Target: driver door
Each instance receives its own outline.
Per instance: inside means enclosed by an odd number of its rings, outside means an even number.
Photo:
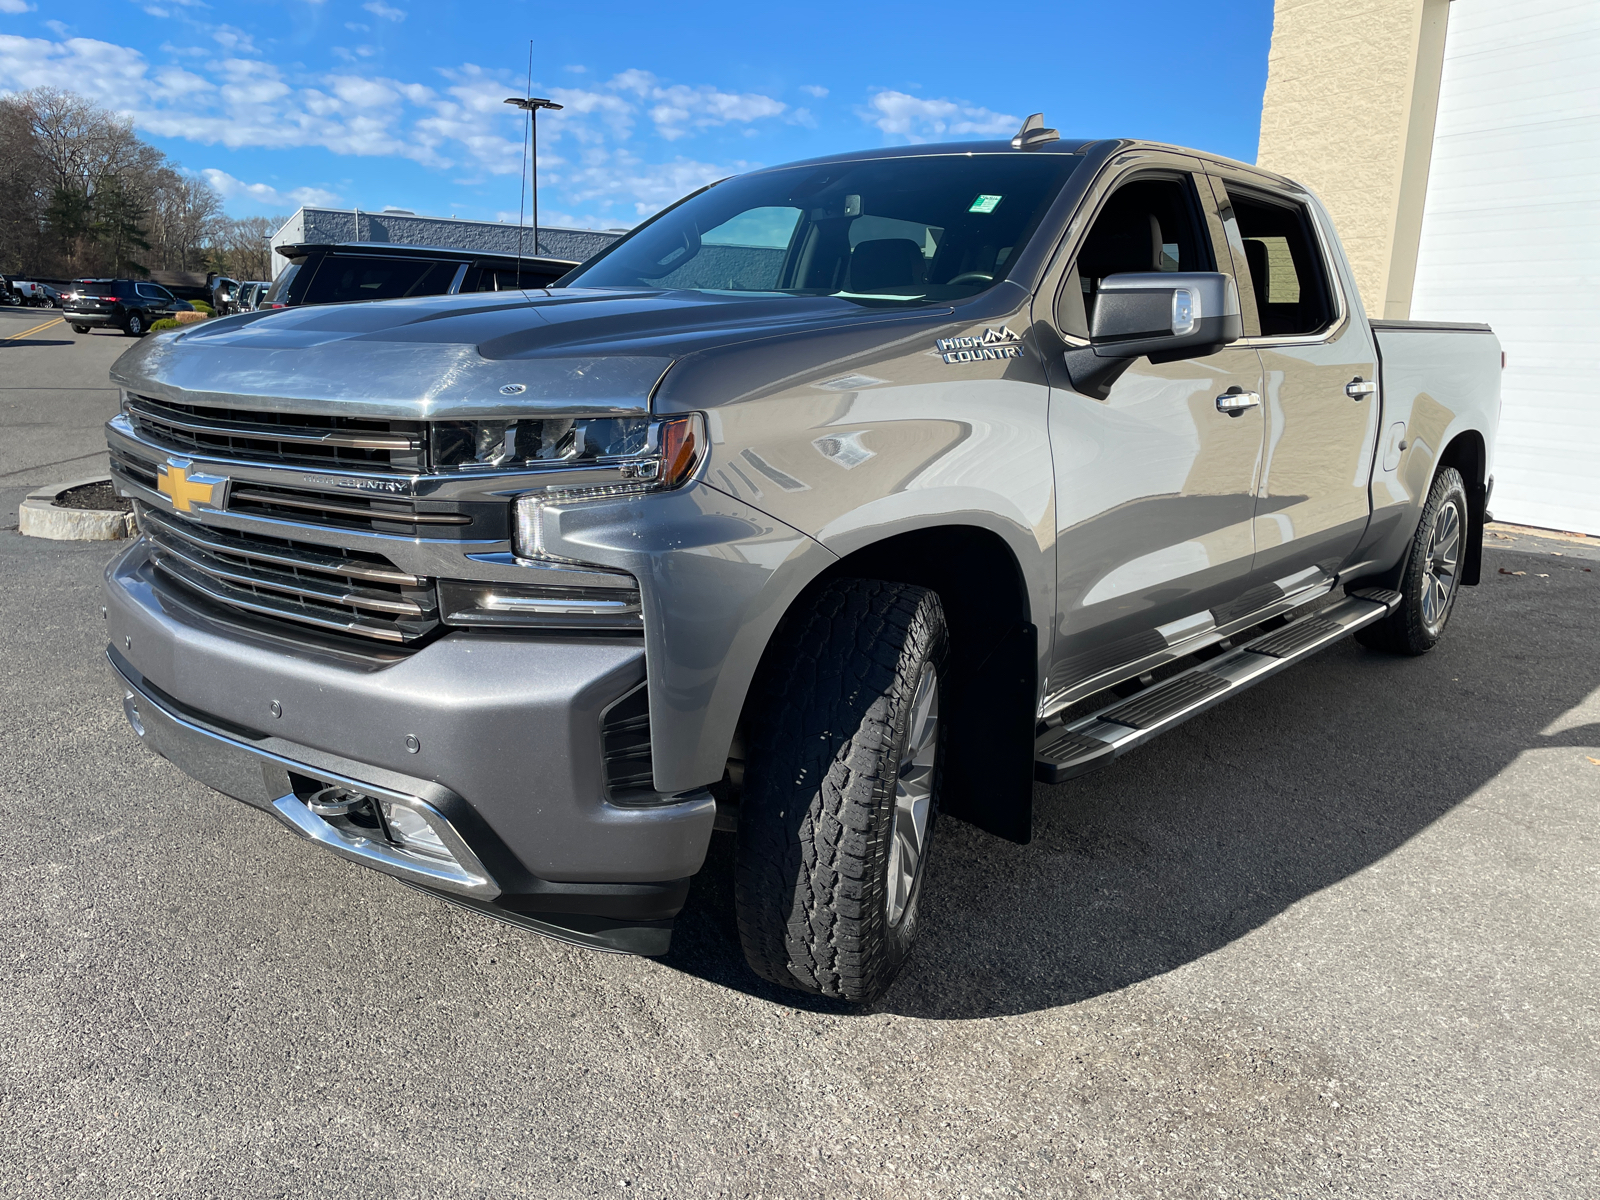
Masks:
[[[1056,485],[1057,608],[1051,672],[1045,694],[1047,712],[1137,672],[1212,632],[1246,589],[1254,551],[1254,494],[1260,466],[1263,424],[1260,405],[1219,411],[1217,397],[1240,392],[1260,397],[1263,370],[1255,348],[1231,345],[1214,354],[1160,363],[1138,357],[1110,382],[1076,387],[1064,356],[1084,346],[1100,279],[1123,272],[1231,270],[1210,191],[1196,161],[1176,154],[1143,153],[1085,200],[1094,210],[1077,247],[1069,246],[1064,269],[1045,284],[1046,320],[1060,336],[1063,353],[1048,356],[1051,381],[1049,424]]]

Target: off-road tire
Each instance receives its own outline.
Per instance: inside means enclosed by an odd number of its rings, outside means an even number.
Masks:
[[[769,648],[753,688],[743,794],[740,802],[734,902],[742,947],[750,968],[773,984],[865,1004],[881,996],[908,958],[916,937],[927,856],[927,835],[898,921],[890,919],[890,869],[899,765],[906,750],[917,689],[925,670],[931,670],[935,692],[944,686],[948,634],[939,597],[925,588],[880,581],[849,579],[831,582],[785,617]],[[934,751],[929,833],[937,807],[945,723],[940,722]]]
[[[1433,649],[1442,634],[1460,594],[1460,573],[1466,557],[1466,542],[1471,529],[1469,505],[1464,480],[1455,468],[1446,467],[1436,476],[1408,551],[1398,588],[1403,601],[1385,618],[1355,632],[1357,640],[1371,649],[1417,657]],[[1425,615],[1424,594],[1430,585],[1429,568],[1430,544],[1445,506],[1454,506],[1459,541],[1451,585],[1441,614],[1431,623]]]
[[[74,332],[81,335],[90,333],[90,326],[79,324],[72,324],[71,327]]]
[[[143,336],[147,328],[142,315],[135,313],[129,315],[124,324],[124,331],[127,336],[138,338]]]

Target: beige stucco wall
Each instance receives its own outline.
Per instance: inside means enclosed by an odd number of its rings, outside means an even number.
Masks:
[[[1312,187],[1329,209],[1354,269],[1365,307],[1372,316],[1407,317],[1431,146],[1449,0],[1277,0],[1257,162]]]

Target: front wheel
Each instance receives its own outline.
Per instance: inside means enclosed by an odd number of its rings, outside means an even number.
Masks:
[[[136,338],[142,336],[146,328],[142,314],[134,313],[128,316],[124,328],[127,335]]]
[[[735,899],[741,943],[751,969],[781,986],[866,1004],[882,996],[908,957],[915,939],[931,829],[937,811],[943,748],[942,706],[948,634],[937,594],[911,585],[854,579],[831,582],[785,617],[764,660],[754,689],[743,796],[740,804]]]
[[[1417,656],[1428,652],[1437,643],[1451,615],[1458,594],[1470,523],[1467,495],[1463,479],[1455,468],[1444,468],[1435,479],[1410,546],[1399,587],[1403,601],[1384,619],[1357,631],[1356,639],[1369,647],[1393,653]]]

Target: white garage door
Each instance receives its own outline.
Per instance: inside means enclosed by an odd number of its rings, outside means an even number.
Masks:
[[[1498,520],[1600,535],[1600,3],[1595,0],[1453,0],[1449,20],[1437,123],[1411,316],[1419,320],[1480,320],[1492,323],[1507,353],[1493,511]]]

